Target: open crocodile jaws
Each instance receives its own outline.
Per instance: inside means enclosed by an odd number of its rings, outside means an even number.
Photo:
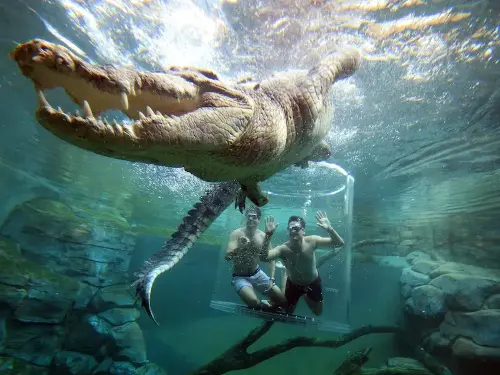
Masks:
[[[62,139],[79,147],[110,157],[174,167],[181,167],[205,181],[238,181],[255,193],[255,184],[290,166],[307,158],[328,132],[332,124],[333,108],[330,92],[332,84],[338,79],[350,76],[359,66],[361,56],[354,50],[341,51],[330,55],[309,71],[273,77],[258,84],[224,84],[212,71],[188,67],[173,67],[162,73],[139,71],[121,67],[103,66],[87,63],[62,46],[36,39],[17,46],[10,55],[18,64],[22,73],[33,81],[39,96],[39,107],[35,116],[45,128]],[[61,86],[74,102],[80,106],[83,113],[67,113],[50,105],[43,91]],[[128,123],[111,123],[99,117],[105,110],[122,110],[132,121]]]

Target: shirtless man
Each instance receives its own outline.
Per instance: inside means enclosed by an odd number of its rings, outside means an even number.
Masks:
[[[240,297],[250,308],[270,308],[268,301],[261,301],[256,294],[255,289],[268,297],[274,307],[286,306],[286,300],[284,295],[281,291],[275,284],[274,273],[275,275],[275,261],[270,261],[270,277],[263,271],[259,268],[259,260],[264,260],[270,246],[270,239],[263,248],[266,234],[257,228],[260,222],[261,212],[258,207],[251,207],[245,212],[246,226],[235,230],[231,233],[225,257],[226,260],[232,260],[233,264],[232,270],[233,274],[232,283]]]
[[[315,250],[319,248],[333,248],[327,255],[323,256],[323,261],[336,255],[341,250],[334,247],[343,247],[344,241],[332,227],[325,212],[317,212],[316,217],[318,226],[328,231],[329,237],[321,237],[316,235],[304,236],[305,232],[305,223],[304,219],[298,216],[290,216],[288,223],[289,241],[270,250],[266,259],[270,261],[280,258],[285,266],[288,277],[286,282],[285,295],[289,305],[288,311],[293,312],[301,296],[305,294],[305,300],[312,312],[316,315],[321,315],[323,308],[322,282],[317,269]],[[266,249],[277,226],[274,221],[274,217],[267,217],[265,225],[266,231],[264,247]]]

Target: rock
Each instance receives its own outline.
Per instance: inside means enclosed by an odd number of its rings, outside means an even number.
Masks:
[[[429,335],[424,341],[424,346],[432,352],[433,351],[437,348],[445,348],[449,346],[451,342],[449,339],[441,335],[440,331],[436,331]]]
[[[98,373],[135,374],[135,366],[142,366],[147,363],[145,346],[141,330],[135,322],[139,316],[139,312],[135,307],[135,298],[128,283],[128,266],[135,244],[135,236],[127,222],[118,216],[105,215],[102,210],[88,210],[76,209],[60,202],[46,199],[35,199],[14,208],[0,228],[0,353],[14,358],[10,362],[0,361],[0,367],[5,363],[12,368],[12,361],[26,362],[39,366],[50,367],[51,373],[72,375]],[[46,373],[41,368],[37,367],[37,373]],[[17,373],[28,373],[32,370],[27,369]]]
[[[447,312],[445,321],[440,326],[441,334],[452,340],[459,336],[467,337],[473,340],[476,344],[500,348],[500,310],[482,310],[468,313],[454,312]]]
[[[418,261],[426,260],[431,261],[431,256],[426,253],[418,251],[413,251],[406,256],[406,259],[410,265],[412,265],[416,263]]]
[[[26,297],[27,293],[25,289],[12,286],[9,286],[4,284],[0,284],[0,305],[5,304],[9,306],[9,309],[13,310],[19,306],[25,297]]]
[[[403,298],[407,299],[407,298],[411,297],[411,293],[413,288],[407,284],[402,284],[401,287],[401,293],[403,297]]]
[[[69,311],[72,305],[72,301],[60,298],[56,295],[45,293],[36,289],[32,289],[28,292],[28,296],[19,307],[15,310],[14,315],[19,321],[35,323],[62,323]]]
[[[112,329],[112,334],[115,341],[116,349],[116,354],[112,359],[121,361],[125,360],[139,365],[147,363],[147,357],[146,348],[142,332],[138,324],[134,322],[132,322]]]
[[[401,357],[394,357],[387,360],[387,367],[391,368],[395,368],[408,370],[417,372],[418,370],[418,374],[424,375],[428,374],[429,375],[433,374],[427,370],[423,364],[416,360],[411,358]]]
[[[472,341],[468,339],[462,337],[457,339],[454,343],[452,348],[453,354],[457,357],[471,359],[478,359],[483,360],[487,359],[499,361],[500,359],[500,348],[488,347],[478,345]]]
[[[165,371],[155,363],[149,363],[144,366],[141,367],[136,370],[136,375],[167,375],[166,371]]]
[[[70,322],[72,328],[71,329],[64,343],[64,350],[76,351],[92,355],[97,358],[103,357],[103,347],[112,344],[112,335],[111,331],[112,327],[106,320],[102,319],[95,315],[91,314],[86,314],[81,317],[76,316],[74,321]]]
[[[73,299],[74,299],[74,303],[73,308],[76,310],[82,310],[86,309],[97,292],[98,288],[83,283],[79,283],[79,288]]]
[[[436,269],[440,265],[439,263],[426,260],[421,260],[423,261],[416,261],[411,268],[413,271],[421,273],[427,275],[429,275],[432,270]]]
[[[94,292],[92,288],[69,277],[52,272],[49,268],[24,258],[12,243],[4,238],[0,238],[0,287],[0,300],[10,305],[14,311],[14,316],[19,320],[24,322],[45,323],[52,324],[61,323],[74,305],[78,307],[85,307],[91,299]]]
[[[406,268],[402,270],[400,281],[401,284],[406,284],[412,287],[414,287],[427,284],[430,280],[428,276],[411,270],[410,268]]]
[[[415,314],[415,310],[416,310],[415,304],[412,298],[410,296],[405,302],[405,309],[408,313]]]
[[[32,364],[43,366],[49,366],[54,356],[60,349],[64,334],[64,330],[61,326],[42,324],[28,324],[12,320],[6,320],[6,336],[1,347],[1,354],[8,355],[15,358],[22,359]]]
[[[0,228],[0,234],[13,239],[21,245],[23,255],[30,260],[44,265],[56,273],[78,279],[94,286],[117,284],[126,280],[129,263],[135,244],[135,236],[128,222],[115,212],[110,212],[111,208],[101,208],[97,210],[79,207],[71,207],[65,203],[48,199],[38,198],[24,203],[15,207]]]
[[[52,369],[56,374],[65,375],[78,375],[91,374],[92,372],[98,365],[95,359],[91,356],[84,354],[76,352],[60,351],[62,352],[58,352],[54,358],[52,365]]]
[[[500,309],[500,294],[495,294],[491,296],[486,300],[484,308],[489,309]]]
[[[93,309],[98,312],[106,311],[106,310],[110,309],[126,307],[130,308],[134,307],[135,303],[135,299],[132,294],[130,286],[127,284],[121,284],[102,288],[94,297],[91,304]]]
[[[7,258],[13,258],[13,259],[17,258],[22,255],[21,254],[21,249],[18,243],[4,236],[0,236],[0,255]]]
[[[485,301],[486,297],[496,292],[500,291],[500,282],[484,277],[472,275],[456,273],[452,273],[439,276],[431,281],[429,284],[442,290],[445,296],[445,300],[448,307],[453,310],[472,311],[479,310]]]
[[[134,366],[131,363],[127,362],[113,362],[110,367],[109,370],[108,374],[113,375],[136,375],[136,370]]]
[[[140,314],[138,310],[134,308],[114,308],[98,314],[99,317],[104,319],[114,326],[119,326],[127,323],[136,321],[139,318]]]
[[[29,273],[26,271],[24,258],[22,258],[18,245],[3,236],[0,236],[0,264],[2,265],[0,268],[0,283],[5,285],[24,288],[28,284],[29,278]]]
[[[3,375],[48,375],[48,370],[43,367],[33,365],[23,360],[11,357],[6,357],[0,356],[0,373]]]
[[[429,276],[433,279],[445,274],[455,273],[480,276],[495,279],[500,279],[500,270],[488,269],[455,262],[447,262],[432,270]]]
[[[19,320],[24,322],[47,323],[61,323],[72,307],[75,297],[80,289],[78,282],[66,277],[54,274],[40,266],[37,273],[31,274],[30,280],[28,286],[28,292],[27,296],[19,307],[15,311],[15,317]]]
[[[429,285],[423,285],[412,289],[411,296],[414,303],[414,313],[417,315],[432,317],[440,315],[446,313],[445,297],[443,292],[439,289],[433,286]]]
[[[111,366],[113,363],[112,359],[108,357],[109,358],[105,358],[97,367],[92,374],[101,375],[109,374],[109,370]]]
[[[4,338],[6,338],[7,337],[6,322],[8,315],[8,311],[0,309],[0,353],[4,352],[3,351]]]

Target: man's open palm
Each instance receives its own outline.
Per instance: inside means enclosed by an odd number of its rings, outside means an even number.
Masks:
[[[275,223],[273,215],[268,217],[266,217],[265,224],[265,233],[270,235],[273,234],[276,229],[278,225],[278,224]]]
[[[327,216],[325,212],[318,211],[316,215],[316,218],[318,222],[317,225],[323,228],[323,229],[327,229],[331,227],[331,225]]]

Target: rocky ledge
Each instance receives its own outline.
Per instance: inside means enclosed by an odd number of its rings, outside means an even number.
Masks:
[[[401,293],[405,301],[405,310],[409,317],[420,324],[413,324],[413,329],[418,331],[426,348],[432,351],[440,350],[446,352],[452,353],[455,358],[484,361],[500,361],[500,270],[482,268],[463,264],[433,260],[426,253],[414,252],[407,256],[409,267],[403,269],[401,277]]]
[[[135,238],[126,221],[117,215],[105,216],[105,212],[85,211],[58,201],[43,199],[36,199],[15,207],[0,228],[0,374],[38,374],[85,375],[89,374],[152,375],[164,374],[163,370],[147,360],[144,338],[137,322],[139,314],[127,274],[130,257],[135,245]]]
[[[135,301],[129,290],[129,285],[123,284],[99,288],[77,281],[72,278],[54,273],[47,268],[26,259],[22,256],[20,247],[10,240],[0,237],[0,318],[0,373],[5,374],[82,374],[163,374],[162,370],[146,360],[146,350],[141,330],[137,322],[139,312],[134,305]]]

